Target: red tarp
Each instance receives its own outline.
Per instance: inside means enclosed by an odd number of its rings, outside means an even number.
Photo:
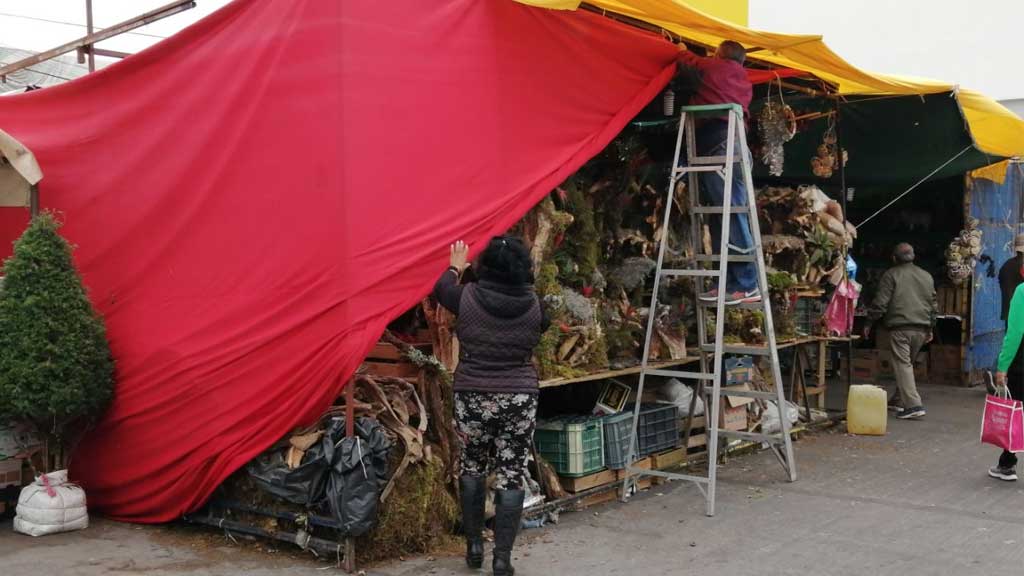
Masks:
[[[91,507],[117,518],[143,522],[168,521],[200,506],[223,479],[296,426],[314,420],[332,401],[389,321],[417,302],[447,265],[448,244],[460,237],[476,246],[512,225],[534,204],[600,149],[668,82],[674,70],[674,46],[591,13],[545,11],[505,0],[344,0],[239,0],[163,43],[78,81],[0,100],[0,126],[33,150],[43,170],[42,205],[60,211],[83,278],[106,321],[118,369],[117,399],[102,421],[75,453],[71,473],[87,489]]]

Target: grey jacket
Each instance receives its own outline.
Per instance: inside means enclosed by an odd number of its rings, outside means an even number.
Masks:
[[[435,295],[441,304],[457,315],[456,328],[460,346],[460,360],[454,376],[454,391],[538,394],[538,376],[532,361],[532,353],[548,323],[538,297],[531,285],[511,286],[485,281],[460,286],[454,273],[450,271],[444,274],[435,286]]]
[[[869,317],[872,322],[882,319],[886,328],[916,328],[931,330],[935,324],[937,313],[936,293],[932,276],[926,271],[912,263],[905,263],[889,268],[881,278],[875,298],[869,310]]]

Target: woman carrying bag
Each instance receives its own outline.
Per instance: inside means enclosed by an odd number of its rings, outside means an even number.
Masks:
[[[533,350],[548,326],[540,301],[534,290],[533,264],[526,246],[517,238],[504,236],[491,240],[474,267],[478,282],[459,285],[461,274],[468,266],[468,247],[461,240],[451,247],[451,265],[436,283],[434,293],[440,304],[457,316],[456,329],[460,347],[459,363],[454,376],[455,421],[462,442],[460,487],[464,529],[467,542],[466,564],[472,568],[480,568],[483,561],[483,529],[487,475],[495,472],[495,540],[492,565],[495,576],[512,576],[511,553],[523,511],[525,471],[532,441],[537,406],[538,378],[532,362]]]
[[[1024,355],[1020,346],[1024,331],[1024,284],[1020,284],[1014,291],[1007,318],[1007,329],[999,356],[995,382],[997,387],[1006,387],[1011,398],[1015,400],[1024,400]],[[997,465],[989,470],[989,476],[1006,481],[1017,481],[1016,467],[1018,458],[1014,453],[1004,450]]]

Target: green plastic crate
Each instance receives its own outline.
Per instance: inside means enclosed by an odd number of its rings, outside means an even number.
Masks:
[[[584,416],[580,417],[562,418],[538,423],[534,435],[534,442],[538,452],[555,470],[560,476],[577,477],[593,473],[604,468],[604,447],[603,424],[601,418]]]

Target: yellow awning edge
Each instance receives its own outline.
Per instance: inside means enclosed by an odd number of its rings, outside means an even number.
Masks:
[[[955,92],[977,148],[982,152],[997,157],[1024,157],[1024,120],[993,99],[975,91],[959,88],[954,84],[937,81],[866,72],[845,61],[825,44],[821,36],[782,34],[754,30],[710,16],[680,0],[592,0],[587,3],[600,9],[637,19],[662,28],[688,40],[714,47],[725,39],[737,41],[749,48],[760,48],[754,57],[781,66],[802,70],[837,86],[839,94],[854,95],[919,95],[946,92]],[[578,0],[516,0],[522,3],[548,9],[577,10],[582,2]]]

